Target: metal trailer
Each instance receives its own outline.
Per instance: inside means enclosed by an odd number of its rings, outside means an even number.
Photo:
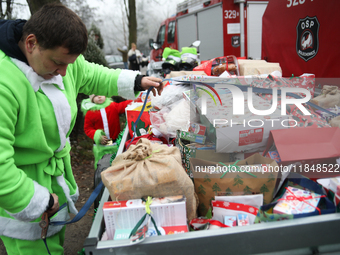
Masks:
[[[88,255],[123,255],[127,254],[132,255],[168,255],[193,254],[197,255],[204,254],[230,254],[234,255],[239,254],[266,254],[279,255],[288,254],[292,255],[313,254],[340,254],[340,214],[337,213],[290,220],[267,223],[256,224],[247,226],[201,231],[197,231],[173,235],[149,237],[141,243],[133,245],[129,245],[129,240],[115,240],[101,241],[101,236],[105,230],[105,226],[102,209],[104,202],[109,201],[109,191],[105,188],[104,192],[89,234],[84,243],[85,254]],[[128,129],[125,129],[122,141],[118,151],[118,154],[123,152],[124,145],[128,137]]]

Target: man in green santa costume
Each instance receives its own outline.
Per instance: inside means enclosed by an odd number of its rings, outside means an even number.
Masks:
[[[78,196],[78,188],[71,170],[69,136],[76,120],[77,111],[76,98],[79,92],[87,95],[96,94],[108,96],[119,95],[127,99],[133,99],[136,93],[154,86],[160,94],[162,90],[161,79],[140,76],[139,72],[116,69],[109,69],[102,66],[87,62],[81,54],[87,47],[87,30],[80,18],[73,12],[61,4],[50,4],[44,6],[28,20],[0,20],[0,123],[0,236],[6,248],[8,255],[19,254],[48,254],[44,243],[41,239],[41,230],[39,222],[43,213],[47,211],[51,222],[69,220],[69,212],[76,214],[75,202]],[[46,241],[51,254],[63,254],[65,227],[52,225],[48,229]]]

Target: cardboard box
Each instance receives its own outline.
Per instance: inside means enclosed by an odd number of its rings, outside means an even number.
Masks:
[[[194,133],[183,131],[181,131],[180,134],[180,138],[185,140],[197,143],[204,144],[205,142],[206,137],[202,135],[199,135]]]
[[[280,156],[277,151],[269,151],[266,155],[266,157],[272,158],[273,159],[278,163],[282,162],[281,161]]]
[[[196,152],[194,158],[210,161],[219,162],[230,162],[234,161],[232,158],[232,154],[228,153],[219,153],[215,151],[215,146],[211,148],[196,148]]]
[[[231,216],[227,215],[229,216],[224,216],[224,224],[230,227],[234,227],[237,226],[237,217],[235,216]]]
[[[172,71],[168,74],[167,74],[165,78],[167,79],[177,77],[188,75],[196,75],[203,76],[201,75],[206,76],[207,74],[203,71]]]
[[[202,112],[202,105],[198,104],[197,108],[200,114],[200,122],[207,127],[207,137],[216,144],[216,152],[230,153],[245,152],[257,152],[265,149],[270,131],[278,129],[285,129],[289,126],[287,124],[290,117],[289,115],[281,115],[281,112],[276,109],[273,113],[268,116],[256,115],[252,113],[248,106],[248,92],[243,93],[244,101],[239,104],[244,105],[244,113],[241,115],[234,115],[234,107],[233,103],[234,99],[232,94],[229,89],[219,88],[217,91],[221,100],[222,104],[218,104],[217,101],[209,97],[206,98],[206,113]],[[268,101],[261,98],[253,93],[252,98],[254,107],[258,110],[269,110],[273,105]]]
[[[140,199],[136,199],[132,200],[104,202],[103,211],[107,234],[110,240],[114,239],[116,230],[119,229],[116,238],[120,239],[124,239],[128,231],[133,229],[146,212],[144,202]],[[173,196],[175,197],[153,198],[152,204],[150,205],[151,213],[158,227],[164,227],[183,226],[187,224],[185,196]]]
[[[280,165],[286,166],[290,164],[298,164],[290,170],[303,175],[309,178],[323,178],[339,176],[340,168],[336,161],[336,159],[340,157],[340,128],[336,127],[319,128],[309,127],[307,128],[296,128],[277,130],[271,130],[266,149],[264,150],[263,155],[266,155],[269,150],[274,146],[275,146],[281,160]]]
[[[279,71],[282,75],[282,70],[279,64],[280,63],[273,63],[267,62],[264,60],[255,60],[243,59],[239,59],[238,62],[239,64],[240,76],[251,75],[266,74],[270,74],[275,71]]]
[[[216,152],[224,153],[228,153],[247,152],[247,153],[260,151],[265,149],[271,130],[282,129],[287,129],[280,124],[284,120],[288,120],[290,116],[280,116],[276,117],[279,121],[268,122],[266,121],[261,122],[262,126],[258,128],[253,128],[248,126],[246,120],[245,124],[229,126],[218,126],[214,127],[212,123],[204,116],[200,115],[201,122],[208,127],[209,133],[208,138],[216,143]]]

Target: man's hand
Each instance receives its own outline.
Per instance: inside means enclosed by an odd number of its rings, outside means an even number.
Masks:
[[[154,96],[156,96],[156,90],[157,90],[159,95],[161,95],[161,93],[163,90],[164,83],[163,85],[162,80],[162,79],[154,77],[148,76],[144,77],[143,77],[141,81],[141,86],[144,90],[148,90],[149,88],[153,86],[155,88],[152,91]]]
[[[54,202],[53,206],[49,209],[45,211],[49,214],[48,215],[49,218],[53,216],[59,209],[59,205],[58,196],[54,193],[50,194],[53,196]]]
[[[100,138],[100,142],[102,145],[106,145],[108,143],[109,139],[105,136],[101,136]]]

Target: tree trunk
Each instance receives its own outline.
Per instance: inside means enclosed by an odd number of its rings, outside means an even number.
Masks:
[[[136,9],[136,5],[135,0],[129,0],[129,13],[128,17],[129,23],[128,25],[129,29],[129,48],[131,47],[131,43],[136,43],[137,45],[137,24]]]
[[[44,5],[48,3],[56,2],[60,3],[60,0],[26,0],[28,4],[30,9],[31,15],[35,13],[37,11]]]

